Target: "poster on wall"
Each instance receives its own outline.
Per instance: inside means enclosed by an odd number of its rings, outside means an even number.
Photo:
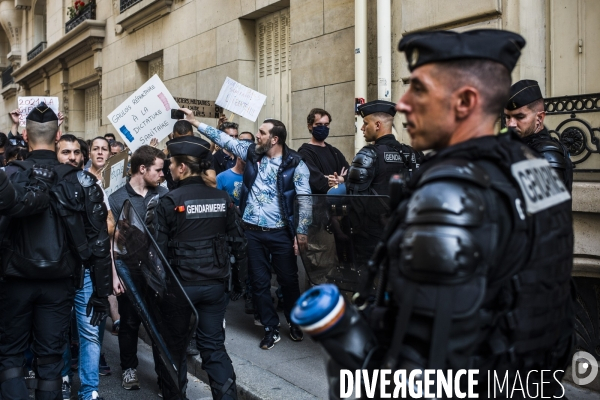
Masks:
[[[29,113],[36,107],[43,102],[58,115],[59,111],[59,101],[58,97],[38,96],[26,96],[24,97],[18,97],[18,108],[20,113],[19,118],[19,124],[22,128],[26,126],[26,118]]]
[[[180,108],[158,75],[154,75],[135,92],[108,115],[108,118],[125,143],[132,152],[141,146],[149,144],[152,139],[162,140],[170,134],[175,121],[171,119],[171,110]]]
[[[260,93],[243,85],[228,77],[227,77],[222,87],[215,103],[219,106],[234,113],[252,121],[255,122],[259,114],[261,109],[265,103],[266,95]]]

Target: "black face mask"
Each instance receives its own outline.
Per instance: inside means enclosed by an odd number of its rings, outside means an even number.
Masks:
[[[328,137],[329,133],[329,127],[325,126],[316,126],[312,128],[312,134],[315,139],[319,141],[323,141],[324,140]]]

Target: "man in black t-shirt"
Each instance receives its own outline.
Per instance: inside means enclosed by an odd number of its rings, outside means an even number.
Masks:
[[[302,145],[298,150],[310,171],[310,177],[309,182],[312,194],[326,194],[330,187],[343,182],[348,169],[349,165],[341,152],[336,148],[325,142],[329,134],[329,126],[331,122],[331,116],[326,110],[318,108],[314,108],[310,112],[307,118],[307,127],[312,136],[310,141]]]

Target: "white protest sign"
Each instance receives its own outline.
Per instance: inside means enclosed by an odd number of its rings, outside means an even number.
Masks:
[[[108,160],[102,174],[102,185],[107,195],[108,196],[126,184],[126,169],[129,156],[126,150],[115,155]]]
[[[141,146],[149,143],[154,138],[161,140],[168,136],[172,131],[172,127],[175,121],[171,119],[170,109],[180,109],[173,97],[158,76],[154,75],[126,100],[107,116],[110,121],[132,152]]]
[[[215,103],[219,106],[245,118],[255,122],[261,109],[265,102],[266,96],[243,85],[228,77],[227,77],[222,87]]]
[[[18,97],[18,108],[20,113],[19,120],[19,124],[22,128],[26,126],[26,118],[31,111],[41,103],[43,102],[58,115],[59,109],[59,101],[58,97],[34,96],[28,96],[26,97]]]
[[[110,186],[105,189],[106,195],[109,196],[117,190],[124,186],[126,183],[126,178],[123,174],[125,167],[124,160],[121,160],[120,162],[112,166],[110,172],[111,177],[110,182]]]

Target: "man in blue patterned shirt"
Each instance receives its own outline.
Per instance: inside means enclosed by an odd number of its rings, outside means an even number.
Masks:
[[[311,222],[312,204],[309,196],[296,196],[311,194],[309,183],[310,172],[298,153],[292,150],[285,144],[287,132],[284,124],[278,120],[268,119],[264,121],[256,135],[257,143],[236,140],[225,133],[197,121],[190,110],[182,109],[188,121],[209,139],[247,162],[243,177],[240,199],[240,206],[249,248],[248,261],[255,306],[266,334],[260,343],[262,349],[270,349],[280,340],[279,329],[279,318],[271,299],[270,286],[270,258],[283,294],[285,316],[289,326],[290,337],[295,341],[301,341],[304,337],[299,327],[291,323],[290,312],[300,294],[296,258],[298,247],[306,247],[308,226]],[[299,212],[297,223],[294,219],[294,201],[297,197],[299,205]]]

